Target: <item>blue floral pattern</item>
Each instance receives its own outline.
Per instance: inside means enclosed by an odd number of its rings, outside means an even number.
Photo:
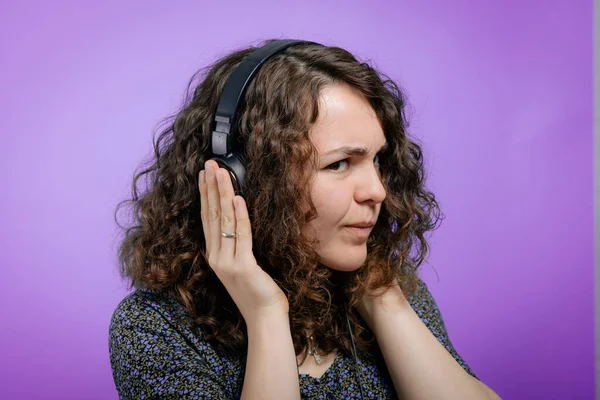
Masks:
[[[219,346],[204,339],[202,334],[192,322],[184,308],[174,299],[161,292],[145,289],[137,289],[122,300],[114,312],[109,329],[109,351],[114,380],[120,399],[240,399],[244,376],[246,355],[228,354]],[[333,364],[319,379],[306,374],[299,374],[301,399],[360,399],[360,392],[355,372],[357,366],[352,356],[338,351]],[[478,378],[456,351],[450,341],[440,312],[425,283],[421,280],[417,291],[408,301],[424,323],[467,373]],[[391,379],[382,358],[359,352],[358,366],[364,395],[370,399],[393,399],[397,398]]]

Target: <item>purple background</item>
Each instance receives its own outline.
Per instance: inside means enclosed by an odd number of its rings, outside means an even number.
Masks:
[[[305,38],[344,47],[383,70],[406,89],[412,106],[411,132],[423,140],[431,184],[448,218],[432,237],[432,253],[422,272],[440,307],[454,344],[481,379],[505,399],[592,399],[594,391],[592,117],[592,1],[513,1],[496,2],[446,1],[413,2],[392,0],[367,2],[300,1],[283,5],[281,1],[175,2],[143,1],[135,2],[2,2],[0,6],[0,86],[2,149],[0,168],[2,174],[0,242],[1,288],[0,399],[116,399],[108,356],[107,333],[112,311],[127,292],[116,272],[116,230],[111,216],[117,203],[128,195],[133,170],[150,151],[151,133],[160,119],[178,108],[187,81],[194,71],[235,48],[273,37]]]

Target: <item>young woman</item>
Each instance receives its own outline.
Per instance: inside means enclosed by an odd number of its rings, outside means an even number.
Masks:
[[[216,109],[229,76],[256,48],[248,48],[229,54],[191,80],[188,100],[155,142],[155,160],[134,177],[133,198],[123,204],[132,206],[134,222],[127,227],[120,251],[121,272],[135,290],[118,305],[110,326],[110,356],[114,379],[121,398],[307,399],[312,398],[494,399],[499,397],[478,379],[452,346],[436,303],[416,271],[428,252],[425,233],[435,228],[441,216],[435,197],[425,188],[421,148],[408,136],[404,95],[394,83],[341,48],[305,43],[286,47],[263,63],[246,87],[232,128],[238,135],[235,145],[245,153],[247,172],[242,189],[213,158],[212,141]],[[147,189],[140,193],[138,179],[146,177]]]

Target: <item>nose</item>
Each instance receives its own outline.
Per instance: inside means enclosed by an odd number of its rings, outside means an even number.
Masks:
[[[355,190],[355,198],[358,203],[370,202],[376,204],[382,203],[386,196],[386,191],[381,179],[381,176],[377,165],[372,165],[366,168],[361,172],[359,180],[357,182]]]

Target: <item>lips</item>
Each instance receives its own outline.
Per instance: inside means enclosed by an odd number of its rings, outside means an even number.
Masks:
[[[373,227],[373,224],[369,222],[361,223],[345,226],[345,231],[350,233],[352,237],[359,240],[360,243],[364,243],[364,241],[368,239]]]
[[[363,222],[359,223],[350,225],[346,225],[349,227],[362,228],[370,228],[374,226],[374,223],[370,222]]]

